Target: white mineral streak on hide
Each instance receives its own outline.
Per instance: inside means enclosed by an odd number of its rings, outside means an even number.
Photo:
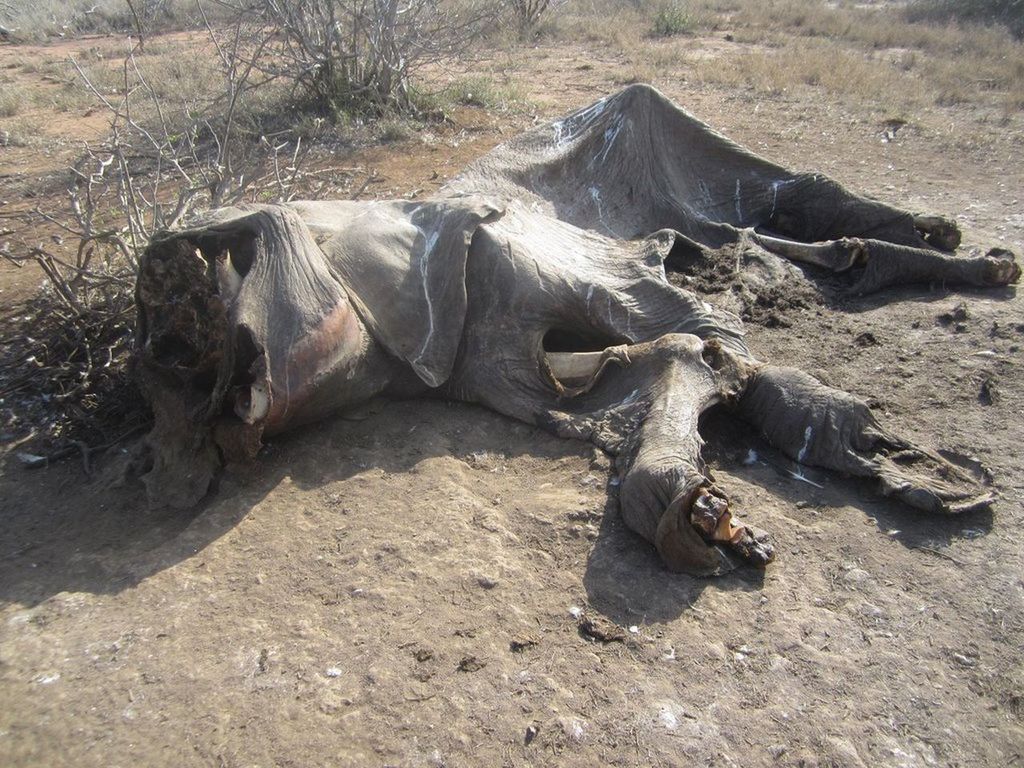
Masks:
[[[622,114],[616,114],[612,121],[612,124],[604,131],[603,138],[603,146],[601,152],[593,157],[590,162],[589,167],[593,168],[596,162],[603,164],[606,162],[608,155],[624,124],[624,119]]]
[[[698,182],[698,186],[700,191],[701,197],[705,207],[700,213],[703,213],[710,210],[715,206],[707,183],[702,178]]]
[[[564,121],[560,120],[552,123],[553,133],[552,141],[555,149],[559,150],[564,146],[563,131]]]
[[[552,124],[553,134],[552,140],[554,149],[560,151],[573,142],[586,130],[590,123],[602,114],[606,107],[607,96],[591,105],[567,117]]]
[[[599,189],[595,186],[590,186],[589,191],[590,195],[596,207],[599,220],[607,231],[614,237],[618,237],[617,233],[612,228],[605,219],[602,204],[600,193]]]
[[[590,317],[591,313],[591,302],[593,297],[594,289],[594,284],[589,284],[586,296],[586,300],[587,316]]]
[[[741,182],[737,178],[736,182],[734,198],[735,204],[735,208],[737,219],[737,226],[741,226],[743,218],[741,206]]]
[[[801,465],[803,464],[808,452],[813,434],[812,426],[808,425],[805,430],[804,435],[804,442],[798,454],[797,460]]]
[[[772,196],[772,206],[769,218],[774,217],[776,211],[777,205],[778,192],[782,182],[778,180],[771,182]]]
[[[812,426],[808,425],[804,432],[804,441],[797,457],[797,470],[790,473],[793,478],[819,488],[823,488],[821,485],[807,478],[803,472],[803,466],[810,447],[813,434]]]
[[[440,230],[429,232],[424,231],[419,225],[414,225],[424,240],[423,252],[419,260],[419,270],[423,287],[427,308],[428,329],[419,353],[413,362],[414,366],[420,367],[420,362],[425,354],[434,333],[434,314],[429,285],[429,276],[430,258],[439,238]],[[430,381],[426,382],[434,388],[440,384],[432,375],[425,370],[421,370],[421,375],[426,374]]]

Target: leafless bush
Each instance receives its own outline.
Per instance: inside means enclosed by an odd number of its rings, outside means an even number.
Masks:
[[[526,34],[535,29],[541,18],[547,10],[550,4],[549,0],[509,0],[509,4],[518,23],[521,33]]]
[[[317,107],[328,112],[359,110],[381,113],[389,110],[416,111],[412,75],[424,66],[457,56],[484,32],[500,8],[497,0],[219,0],[218,5],[229,8],[248,39],[267,42],[259,57],[250,61],[264,75],[284,78]]]
[[[110,129],[104,141],[86,145],[79,161],[71,168],[65,207],[4,215],[0,235],[14,238],[0,243],[0,256],[19,266],[34,262],[46,277],[45,289],[36,299],[8,314],[1,326],[11,334],[0,347],[0,426],[7,435],[34,432],[47,451],[62,455],[71,448],[88,457],[88,445],[108,445],[119,438],[114,432],[139,424],[147,417],[128,374],[134,311],[133,294],[139,254],[157,231],[177,226],[195,210],[251,200],[286,200],[295,196],[311,144],[288,128],[267,131],[255,97],[272,79],[255,66],[261,52],[236,28],[217,33],[210,26],[209,53],[219,63],[219,81],[208,92],[187,94],[175,102],[163,97],[143,70],[134,44],[123,59],[116,96],[80,63],[72,62],[82,85],[110,115]]]

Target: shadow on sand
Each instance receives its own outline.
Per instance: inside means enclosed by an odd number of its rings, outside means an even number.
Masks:
[[[150,510],[138,481],[121,488],[106,488],[84,479],[79,466],[69,461],[39,472],[25,472],[9,454],[0,483],[4,502],[0,516],[3,532],[0,554],[0,600],[31,606],[63,591],[114,595],[165,569],[201,554],[207,546],[231,530],[288,476],[301,489],[316,489],[374,467],[399,478],[426,458],[487,453],[555,460],[591,450],[585,444],[563,440],[476,407],[435,401],[410,401],[375,405],[362,421],[339,420],[306,428],[272,443],[252,468],[227,472],[215,492],[195,510]],[[590,607],[621,625],[668,622],[689,611],[705,589],[757,591],[762,587],[764,572],[746,567],[712,581],[666,572],[652,547],[626,528],[619,515],[617,492],[613,490],[606,501],[598,534],[587,559],[583,581]],[[894,537],[908,547],[938,551],[968,528],[981,534],[992,528],[990,513],[950,519],[920,516],[873,494],[867,484],[826,475],[820,489],[784,477],[785,458],[774,452],[745,425],[723,414],[709,414],[703,426],[710,463],[753,484],[769,485],[785,504],[806,501],[815,506],[856,505],[875,521],[880,531],[900,530]],[[742,459],[751,447],[768,463],[747,466]]]

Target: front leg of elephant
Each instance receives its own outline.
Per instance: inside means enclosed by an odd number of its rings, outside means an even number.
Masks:
[[[914,508],[933,514],[956,514],[990,507],[995,498],[981,476],[976,476],[935,453],[894,435],[879,424],[865,403],[845,392],[827,386],[798,369],[765,365],[759,368],[751,377],[738,405],[740,415],[761,430],[769,441],[798,463],[838,471],[848,475],[876,479],[880,493],[893,497]]]
[[[721,351],[717,344],[700,342],[696,337],[671,335],[656,344],[655,356],[664,358],[662,373],[651,383],[649,408],[643,423],[617,461],[622,477],[621,509],[625,522],[653,542],[668,568],[700,576],[724,573],[743,561],[765,566],[774,554],[765,534],[738,521],[723,490],[715,485],[700,454],[704,443],[698,431],[699,416],[715,403],[731,400],[742,387],[747,367]]]
[[[626,525],[654,545],[669,569],[700,576],[719,575],[746,561],[763,567],[774,556],[765,534],[743,523],[734,515],[724,491],[716,486],[700,454],[704,443],[697,430],[701,413],[718,403],[731,401],[743,390],[751,370],[746,360],[723,350],[716,341],[707,342],[688,334],[666,334],[655,341],[617,349],[617,365],[603,368],[598,382],[587,387],[586,392],[566,399],[564,410],[544,412],[541,422],[563,436],[591,440],[615,455],[621,489],[621,512]]]
[[[621,482],[620,508],[626,525],[654,545],[669,569],[700,576],[719,575],[745,562],[764,566],[774,554],[765,534],[737,520],[722,489],[716,485],[701,456],[703,441],[698,432],[699,415],[720,402],[760,429],[771,443],[796,462],[878,481],[879,491],[925,513],[954,514],[990,507],[995,497],[981,479],[937,454],[892,434],[879,424],[865,404],[848,393],[826,386],[800,370],[763,364],[723,348],[718,342],[684,334],[668,334],[652,342],[619,348],[615,355],[618,366],[601,366],[598,382],[589,384],[583,394],[570,396],[561,409],[544,412],[540,421],[563,436],[591,440],[615,455]]]

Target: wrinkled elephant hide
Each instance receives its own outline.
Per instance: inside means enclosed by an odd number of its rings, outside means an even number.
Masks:
[[[153,502],[187,507],[204,496],[223,462],[254,458],[265,436],[325,417],[378,395],[401,397],[429,394],[476,403],[564,436],[591,441],[613,455],[621,483],[621,512],[629,527],[655,546],[670,569],[701,575],[719,574],[745,561],[763,566],[773,558],[768,537],[739,520],[702,460],[698,418],[715,405],[733,410],[795,462],[877,480],[878,491],[928,513],[951,514],[989,506],[995,497],[982,481],[929,450],[889,433],[860,401],[801,372],[760,361],[748,351],[739,318],[668,282],[665,265],[740,249],[778,267],[796,261],[834,273],[856,294],[910,282],[1002,286],[1021,274],[1012,254],[958,255],[959,230],[943,217],[916,215],[851,193],[823,175],[790,173],[737,146],[645,86],[633,86],[556,122],[536,128],[483,156],[431,200],[383,202],[316,201],[219,209],[183,229],[159,234],[145,252],[137,289],[139,378],[155,414],[146,484]]]

